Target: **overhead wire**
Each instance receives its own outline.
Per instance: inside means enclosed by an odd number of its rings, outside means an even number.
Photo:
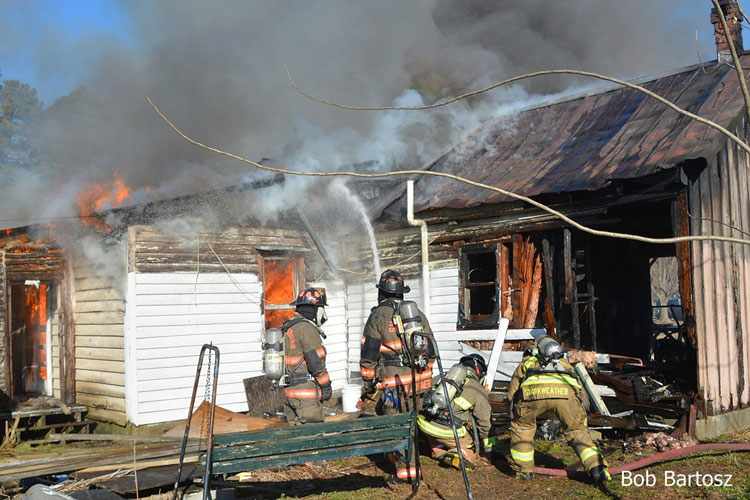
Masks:
[[[645,243],[662,244],[671,244],[689,241],[718,241],[750,245],[750,239],[744,239],[720,236],[706,235],[683,236],[666,238],[657,238],[593,229],[575,221],[561,212],[531,198],[500,188],[465,178],[454,174],[424,170],[397,170],[379,173],[367,173],[342,170],[338,171],[307,172],[265,165],[232,153],[227,152],[202,143],[189,136],[175,125],[160,109],[149,96],[145,97],[157,113],[177,134],[190,143],[203,149],[253,166],[259,169],[289,175],[320,177],[349,176],[359,178],[381,178],[397,176],[432,176],[450,179],[469,185],[493,191],[529,204],[541,209],[562,220],[575,228],[592,235],[637,241]],[[657,100],[665,101],[671,107],[679,109],[682,113],[693,116],[697,120],[716,128],[741,143],[736,136],[721,126],[683,110],[663,98],[656,96]],[[596,75],[591,73],[571,70],[551,70],[549,71],[537,72],[531,75],[565,73]],[[742,143],[743,148],[750,154],[750,147]],[[517,77],[504,82],[515,81],[522,77]],[[616,79],[597,75],[606,79],[621,81]],[[627,86],[634,86],[626,82],[622,82]],[[476,95],[477,91],[466,94]],[[372,108],[376,109],[394,109],[392,108]],[[459,98],[455,98],[449,101],[454,102]],[[648,94],[656,95],[644,89]],[[496,88],[497,84],[488,88]]]

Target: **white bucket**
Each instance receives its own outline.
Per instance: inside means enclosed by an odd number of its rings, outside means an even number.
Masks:
[[[360,400],[362,391],[362,386],[359,384],[347,384],[342,387],[342,406],[344,412],[359,412],[358,404]]]

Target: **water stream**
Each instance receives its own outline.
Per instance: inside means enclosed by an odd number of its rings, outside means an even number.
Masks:
[[[360,198],[353,193],[346,185],[345,183],[337,181],[333,183],[332,187],[338,191],[347,198],[358,214],[360,215],[368,235],[373,256],[373,268],[375,272],[375,279],[377,280],[381,274],[381,270],[379,257],[375,235],[373,227],[368,217],[366,209]]]

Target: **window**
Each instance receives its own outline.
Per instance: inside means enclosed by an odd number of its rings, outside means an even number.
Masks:
[[[459,318],[458,326],[465,329],[478,328],[489,328],[497,325],[499,316],[499,295],[498,291],[500,287],[498,247],[494,244],[474,246],[461,248],[461,261],[460,275],[461,280]]]
[[[263,308],[265,315],[265,328],[278,328],[293,315],[295,309],[294,305],[290,305],[304,285],[304,259],[287,256],[263,256],[262,263],[263,289],[264,293]]]

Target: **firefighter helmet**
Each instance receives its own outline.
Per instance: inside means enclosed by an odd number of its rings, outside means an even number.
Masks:
[[[474,369],[477,374],[480,379],[485,376],[487,372],[487,367],[486,363],[484,359],[481,355],[477,354],[472,354],[462,357],[459,361],[459,363],[468,368]]]
[[[327,306],[327,296],[324,288],[320,288],[308,287],[301,291],[293,303],[296,306],[306,305],[319,306]]]
[[[401,294],[410,292],[410,287],[405,285],[403,277],[399,272],[388,269],[381,274],[378,283],[375,287],[385,292],[393,294]]]

